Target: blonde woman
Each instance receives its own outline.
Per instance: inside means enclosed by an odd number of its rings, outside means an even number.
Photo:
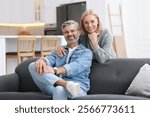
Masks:
[[[87,10],[82,14],[80,24],[81,24],[82,34],[79,39],[79,43],[83,44],[86,47],[92,50],[93,52],[93,59],[100,63],[104,63],[105,62],[109,59],[112,58],[116,58],[116,55],[113,49],[112,44],[112,36],[110,32],[106,29],[103,29],[99,16],[94,12],[96,11],[91,10]],[[63,56],[65,53],[65,52],[64,48],[60,47],[57,49],[57,53],[59,56]]]

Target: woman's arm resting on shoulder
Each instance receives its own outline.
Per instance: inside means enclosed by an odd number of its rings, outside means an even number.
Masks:
[[[57,55],[60,57],[64,56],[66,53],[65,52],[65,48],[63,46],[59,46],[56,51]]]

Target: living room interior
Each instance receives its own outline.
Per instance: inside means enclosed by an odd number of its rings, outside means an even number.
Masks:
[[[147,14],[148,8],[147,3],[148,5],[148,0],[141,1],[141,0],[134,1],[122,0],[97,0],[93,2],[89,0],[66,0],[54,2],[53,0],[29,0],[20,2],[19,0],[12,1],[8,0],[5,1],[1,0],[1,8],[0,12],[6,11],[6,13],[2,13],[0,24],[0,35],[5,37],[10,36],[10,38],[6,40],[5,48],[6,52],[15,51],[16,46],[15,41],[16,39],[11,36],[17,36],[23,34],[28,34],[40,36],[43,35],[62,35],[60,28],[62,22],[68,19],[74,19],[80,22],[80,17],[83,11],[87,9],[92,9],[96,11],[100,17],[102,21],[103,27],[109,29],[113,34],[114,37],[118,38],[118,32],[122,32],[124,33],[119,35],[121,39],[116,39],[117,41],[114,40],[117,51],[120,55],[119,57],[138,58],[149,57],[149,37],[148,33],[149,25],[149,14]],[[16,63],[15,58],[8,59],[8,67],[4,66],[6,69],[7,73],[13,72],[15,67],[16,67]],[[113,11],[117,13],[117,10],[121,10],[121,16],[116,17],[110,16]],[[113,25],[122,25],[119,27],[113,27]],[[69,11],[63,11],[66,7]],[[112,32],[112,27],[116,30]],[[4,64],[7,61],[2,60]],[[63,39],[63,45],[65,42]],[[8,70],[7,68],[13,68]],[[108,11],[108,6],[110,8]],[[76,11],[76,14],[73,12]],[[26,9],[28,6],[28,10]],[[22,10],[19,9],[22,8]]]
[[[70,19],[73,19],[80,22],[80,17],[83,12],[88,9],[92,9],[96,11],[100,17],[102,21],[103,27],[108,29],[112,34],[114,39],[113,40],[114,48],[119,59],[119,63],[121,65],[120,59],[123,59],[123,66],[127,67],[125,64],[131,65],[131,71],[133,70],[134,74],[131,73],[131,76],[135,76],[142,64],[146,63],[150,63],[149,59],[150,55],[150,37],[149,33],[150,29],[150,15],[148,11],[150,10],[149,5],[150,4],[149,0],[93,0],[95,1],[89,0],[12,0],[0,0],[0,35],[0,57],[1,55],[0,62],[1,67],[0,70],[0,76],[5,75],[9,75],[15,73],[16,66],[19,73],[20,72],[19,68],[25,70],[18,65],[17,60],[17,55],[14,57],[7,58],[7,53],[12,52],[17,52],[17,40],[20,35],[26,35],[24,36],[35,35],[37,40],[36,43],[35,51],[40,51],[40,45],[42,36],[53,36],[59,38],[58,43],[58,47],[66,44],[64,37],[62,35],[61,29],[60,27],[63,22]],[[103,93],[125,93],[128,85],[132,78],[128,78],[129,82],[126,80],[127,86],[122,88],[122,91],[119,92],[118,90],[105,92]],[[123,71],[119,71],[119,67],[115,68],[113,63],[115,73],[111,72],[114,78],[118,78],[118,74],[119,75],[126,70],[122,67]],[[132,60],[128,62],[127,63],[126,59],[131,59],[135,60],[138,59],[144,59],[132,63]],[[30,89],[21,89],[24,91],[28,91]],[[102,91],[98,89],[98,93],[102,93]],[[92,89],[91,94],[96,93]],[[132,67],[133,63],[135,70],[135,72]],[[33,91],[37,90],[34,86]],[[140,65],[134,65],[139,62]],[[18,90],[16,85],[15,90]],[[117,63],[114,59],[113,62]],[[107,63],[103,65],[107,66]],[[104,69],[100,67],[102,71]],[[124,79],[124,76],[120,76]],[[111,14],[112,10],[114,12]],[[117,13],[117,15],[112,15]]]

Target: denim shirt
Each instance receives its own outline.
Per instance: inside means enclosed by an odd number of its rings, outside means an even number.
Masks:
[[[46,60],[48,65],[54,67],[64,67],[66,69],[67,73],[67,74],[61,77],[65,80],[77,82],[81,84],[81,88],[85,91],[89,91],[90,87],[90,82],[89,78],[91,63],[92,63],[92,59],[93,55],[91,50],[86,48],[81,44],[72,52],[72,53],[70,57],[68,65],[67,63],[66,65],[67,57],[69,50],[66,46],[65,48],[66,50],[66,54],[62,57],[57,56],[57,53],[55,52],[54,51],[51,55],[44,58]]]

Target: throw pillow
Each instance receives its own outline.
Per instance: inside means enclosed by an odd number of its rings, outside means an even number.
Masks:
[[[128,95],[141,96],[150,97],[150,65],[148,64],[144,64],[140,69],[138,73],[134,79],[133,80],[126,92],[125,94]]]

